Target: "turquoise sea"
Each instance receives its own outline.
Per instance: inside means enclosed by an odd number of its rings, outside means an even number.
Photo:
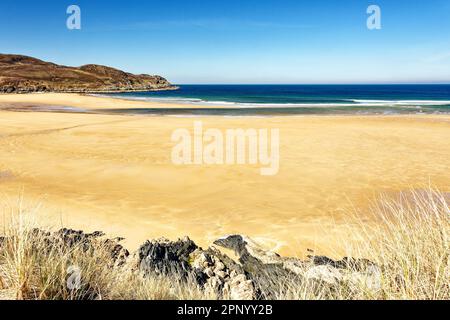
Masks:
[[[162,109],[118,110],[113,112],[160,114],[227,115],[250,115],[335,114],[446,114],[450,114],[450,85],[444,84],[440,85],[180,85],[180,90],[172,91],[144,92],[111,94],[108,96],[124,99],[187,104],[184,110]],[[203,108],[196,108],[199,104]],[[220,108],[224,106],[228,109]]]

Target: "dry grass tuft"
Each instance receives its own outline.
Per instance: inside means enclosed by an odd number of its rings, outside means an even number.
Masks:
[[[42,233],[36,232],[35,226],[25,221],[20,214],[18,219],[11,222],[6,232],[6,237],[0,247],[0,277],[9,293],[13,291],[16,299],[72,300],[130,299],[143,300],[212,299],[216,298],[204,294],[192,281],[185,282],[175,278],[159,277],[143,277],[132,270],[128,265],[118,266],[113,266],[111,262],[111,250],[105,245],[100,244],[93,250],[87,250],[81,245],[76,245],[71,248],[51,242]]]
[[[368,240],[365,244],[358,248],[360,253],[364,253],[383,268],[381,276],[381,288],[372,298],[383,299],[450,299],[450,211],[448,203],[448,195],[432,189],[427,190],[402,193],[395,199],[385,197],[378,204],[372,212],[374,216],[379,222],[374,225],[363,225],[362,237]]]
[[[394,198],[389,196],[384,196],[372,207],[367,220],[367,214],[352,214],[349,220],[349,238],[358,240],[347,244],[343,238],[341,246],[349,257],[369,259],[380,267],[378,275],[372,278],[360,277],[360,281],[347,281],[337,289],[324,285],[319,288],[308,283],[293,281],[283,284],[284,288],[277,297],[281,299],[330,299],[347,300],[351,299],[378,300],[450,300],[450,211],[448,203],[449,195],[429,188],[419,191],[403,192]],[[358,276],[358,269],[348,271]],[[366,219],[362,220],[363,215]]]

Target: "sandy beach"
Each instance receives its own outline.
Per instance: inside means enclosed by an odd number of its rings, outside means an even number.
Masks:
[[[171,133],[178,128],[191,129],[196,118],[178,117],[26,112],[2,111],[0,113],[0,195],[4,216],[22,195],[25,209],[39,207],[38,214],[42,222],[58,227],[63,226],[91,231],[102,230],[113,236],[125,236],[128,247],[136,247],[147,239],[165,236],[172,239],[187,235],[205,247],[214,239],[232,233],[246,234],[283,254],[303,255],[308,247],[329,254],[337,238],[346,238],[345,216],[357,208],[362,214],[380,193],[391,193],[432,185],[446,192],[450,191],[450,115],[362,116],[201,117],[205,127],[225,130],[229,128],[280,128],[280,171],[276,176],[260,176],[258,167],[250,165],[176,166],[171,161]],[[86,109],[180,107],[184,106],[65,94],[37,94],[33,95],[0,95],[0,106],[30,106],[35,105],[68,106]]]

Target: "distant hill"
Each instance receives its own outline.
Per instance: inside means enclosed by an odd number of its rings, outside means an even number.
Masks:
[[[178,88],[169,83],[166,79],[160,76],[143,74],[139,75],[128,73],[106,66],[91,64],[78,67],[71,67],[59,65],[30,57],[18,55],[0,54],[0,93],[20,93],[43,92],[73,92],[84,93],[107,92],[143,91],[164,90],[173,90]]]

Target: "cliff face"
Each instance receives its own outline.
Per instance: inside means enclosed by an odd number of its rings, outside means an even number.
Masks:
[[[164,77],[144,74],[136,75],[112,68],[104,66],[91,64],[78,67],[70,67],[54,64],[30,57],[18,55],[10,55],[0,54],[0,93],[19,93],[42,92],[73,92],[84,93],[107,92],[143,91],[166,90],[173,90],[178,88],[170,84]]]

